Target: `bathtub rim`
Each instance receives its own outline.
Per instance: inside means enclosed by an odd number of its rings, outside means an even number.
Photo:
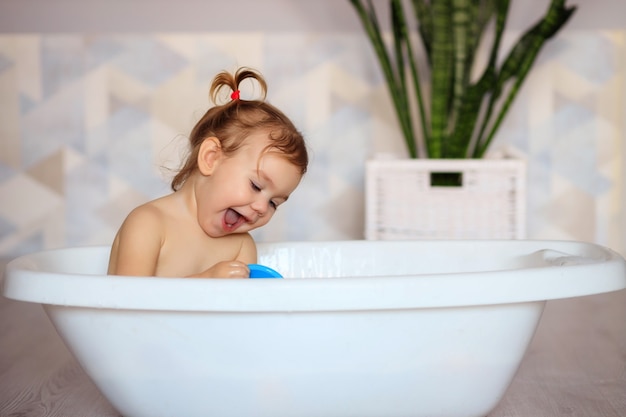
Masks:
[[[5,297],[16,300],[43,304],[102,309],[217,312],[304,312],[466,307],[486,305],[534,302],[598,294],[626,289],[626,260],[611,249],[593,243],[568,241],[524,240],[528,244],[574,244],[583,245],[603,255],[604,259],[595,263],[477,272],[382,276],[319,278],[268,280],[203,279],[117,276],[113,281],[110,276],[37,271],[37,257],[48,256],[61,251],[109,251],[109,246],[85,246],[45,250],[21,256],[9,262],[5,268],[3,291]],[[337,244],[341,241],[326,242],[284,242],[280,244]],[[546,275],[546,269],[553,269],[554,273]],[[402,244],[416,241],[395,241]],[[373,241],[342,241],[352,243]],[[481,285],[470,284],[477,279]],[[473,241],[453,241],[468,244]],[[498,243],[516,242],[507,240]]]

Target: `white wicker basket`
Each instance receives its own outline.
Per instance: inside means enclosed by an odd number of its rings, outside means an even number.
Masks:
[[[521,159],[375,159],[366,162],[366,239],[376,240],[430,239],[525,239],[526,219],[526,162]],[[459,173],[462,179],[462,186],[431,186],[431,176],[442,173]]]

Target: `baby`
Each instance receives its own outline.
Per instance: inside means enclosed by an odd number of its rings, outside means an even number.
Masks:
[[[108,274],[142,276],[246,278],[249,274],[248,264],[256,262],[257,254],[255,244],[249,232],[268,223],[278,207],[285,202],[298,185],[307,168],[308,156],[304,139],[288,118],[279,110],[265,101],[267,90],[266,82],[257,71],[241,67],[234,75],[227,72],[220,72],[211,83],[210,96],[216,106],[209,109],[194,127],[190,136],[190,155],[171,183],[173,193],[135,208],[124,221],[113,242],[108,269]],[[261,100],[241,100],[239,86],[245,79],[251,79],[259,84],[262,96]],[[218,92],[225,87],[232,89],[231,102],[217,106]]]

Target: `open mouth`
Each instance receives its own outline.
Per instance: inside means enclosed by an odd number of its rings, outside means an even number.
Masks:
[[[225,231],[230,232],[234,231],[238,227],[246,221],[245,217],[240,214],[235,210],[228,208],[225,213],[223,219],[224,227]]]

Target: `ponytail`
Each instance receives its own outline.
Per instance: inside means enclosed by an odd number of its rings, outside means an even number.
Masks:
[[[209,97],[215,105],[206,112],[193,128],[189,138],[190,144],[190,153],[184,165],[172,180],[171,187],[173,191],[177,191],[197,167],[197,159],[200,146],[206,138],[215,137],[219,140],[225,155],[231,155],[240,148],[247,138],[257,131],[265,131],[270,142],[266,149],[273,148],[284,154],[285,158],[300,169],[301,174],[306,173],[308,162],[308,156],[304,138],[289,119],[278,109],[265,101],[267,90],[267,84],[261,74],[252,69],[243,67],[238,69],[234,74],[224,71],[220,72],[213,80],[209,91]],[[260,86],[261,98],[254,100],[241,100],[240,95],[240,87],[243,81],[250,79],[254,81]],[[230,101],[218,105],[219,94],[226,87],[230,92]]]

